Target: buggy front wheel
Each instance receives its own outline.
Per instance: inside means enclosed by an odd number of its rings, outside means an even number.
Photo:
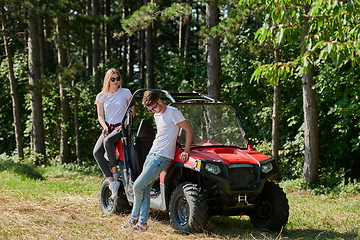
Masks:
[[[266,182],[262,192],[257,198],[255,205],[256,213],[249,215],[251,221],[255,227],[260,228],[265,228],[272,231],[279,231],[284,228],[287,223],[289,215],[289,207],[288,200],[286,197],[286,195],[280,187],[279,185],[273,182]]]
[[[197,232],[204,228],[207,222],[208,216],[208,208],[207,204],[203,201],[200,195],[200,191],[196,184],[188,183],[183,183],[176,187],[171,196],[170,202],[169,213],[171,223],[174,228],[181,231],[190,232]]]

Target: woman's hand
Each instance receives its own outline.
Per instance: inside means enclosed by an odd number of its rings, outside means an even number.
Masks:
[[[108,127],[105,127],[102,132],[103,136],[105,137],[109,135]]]
[[[120,127],[122,126],[119,126],[114,129],[118,132],[120,132],[122,128]]]

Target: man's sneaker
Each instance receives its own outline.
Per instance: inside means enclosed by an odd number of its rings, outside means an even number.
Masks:
[[[128,219],[128,221],[121,227],[124,228],[129,228],[135,226],[137,222],[137,219],[132,218]]]
[[[147,226],[146,224],[138,223],[133,227],[133,230],[142,231],[146,230]]]
[[[118,193],[118,190],[120,183],[119,181],[114,181],[109,185],[111,186],[109,186],[112,193],[112,195],[110,197],[111,200],[113,200],[117,197]]]

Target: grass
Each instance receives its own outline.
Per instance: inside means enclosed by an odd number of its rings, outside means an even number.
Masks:
[[[98,191],[102,177],[77,174],[68,174],[75,177],[62,177],[57,174],[54,178],[49,172],[37,169],[30,169],[24,170],[22,164],[16,167],[8,165],[4,168],[4,162],[0,162],[0,239],[121,239],[125,240],[136,239],[239,239],[249,240],[260,239],[278,240],[285,239],[360,239],[360,194],[346,195],[315,195],[303,189],[286,189],[290,207],[290,217],[286,227],[281,233],[276,233],[255,229],[250,222],[248,216],[228,217],[211,217],[205,232],[194,234],[183,234],[170,227],[167,215],[159,212],[152,212],[149,222],[149,228],[144,232],[136,232],[119,228],[128,218],[128,214],[110,216],[106,216],[101,213],[98,203]],[[47,172],[44,178],[41,173]]]

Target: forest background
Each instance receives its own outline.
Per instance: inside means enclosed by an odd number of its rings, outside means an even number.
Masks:
[[[308,183],[329,188],[353,184],[360,188],[357,182],[360,178],[360,86],[359,82],[360,24],[360,5],[353,1],[320,0],[292,1],[283,0],[269,1],[264,0],[214,1],[119,1],[102,0],[72,1],[63,0],[13,1],[0,0],[2,30],[0,38],[2,46],[0,50],[1,62],[0,80],[4,90],[0,97],[0,150],[2,160],[17,155],[17,161],[38,166],[49,166],[53,164],[74,164],[82,167],[97,166],[92,154],[92,149],[101,130],[97,118],[94,100],[102,85],[102,79],[107,69],[113,67],[119,69],[123,78],[123,87],[129,88],[133,92],[140,88],[157,88],[175,92],[189,92],[195,89],[200,89],[210,96],[233,105],[239,113],[250,141],[257,149],[276,158],[280,166],[278,180],[301,179]],[[142,109],[136,109],[138,116],[145,114]]]

